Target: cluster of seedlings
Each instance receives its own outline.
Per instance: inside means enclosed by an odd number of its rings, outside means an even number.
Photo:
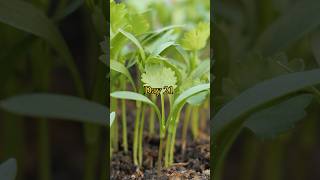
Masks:
[[[125,3],[117,3],[110,0],[110,53],[111,105],[110,124],[111,128],[110,141],[110,149],[111,155],[119,150],[119,136],[121,137],[123,151],[127,152],[131,149],[134,164],[140,167],[143,165],[144,133],[151,137],[159,137],[158,159],[157,166],[159,171],[162,167],[170,167],[174,162],[175,145],[178,126],[182,122],[182,147],[186,146],[188,129],[190,125],[194,139],[199,136],[199,112],[209,112],[210,66],[208,39],[210,35],[209,19],[185,24],[174,25],[162,22],[154,12],[161,13],[157,8],[153,11],[139,11]],[[134,111],[135,117],[133,122],[128,120],[128,100],[132,100],[136,103]],[[134,126],[132,149],[128,146],[128,126]],[[119,124],[121,123],[121,130],[119,135]],[[157,2],[149,7],[156,7]],[[148,123],[148,131],[144,125]]]

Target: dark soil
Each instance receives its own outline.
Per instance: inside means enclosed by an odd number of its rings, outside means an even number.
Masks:
[[[210,161],[210,145],[208,137],[202,138],[197,142],[189,140],[184,154],[182,151],[181,146],[181,142],[177,138],[175,153],[174,165],[167,169],[162,169],[160,177],[159,175],[158,177],[156,165],[158,153],[159,139],[145,137],[144,144],[144,149],[143,166],[144,167],[140,168],[134,165],[132,159],[132,154],[131,150],[127,155],[122,151],[117,152],[113,154],[112,158],[111,167],[111,179],[114,180],[148,179],[173,180],[182,180],[186,179],[201,180],[210,179],[210,169],[209,165]]]

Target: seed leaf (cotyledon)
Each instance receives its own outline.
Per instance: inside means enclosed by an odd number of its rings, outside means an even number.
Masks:
[[[26,116],[38,117],[59,119],[68,120],[79,122],[91,123],[106,126],[108,123],[107,119],[109,112],[108,108],[100,104],[80,98],[71,96],[41,93],[43,94],[30,94],[14,96],[4,100],[0,101],[0,107],[5,110],[10,112],[15,113]]]

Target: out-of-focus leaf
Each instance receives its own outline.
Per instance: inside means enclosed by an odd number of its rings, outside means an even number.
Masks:
[[[113,1],[110,1],[110,17],[111,27],[112,33],[116,33],[117,32],[119,28],[123,28],[128,22],[127,21],[127,16],[128,14],[126,6],[124,3],[117,3]]]
[[[192,72],[191,75],[193,79],[201,78],[202,76],[210,71],[210,60],[206,60],[202,61]]]
[[[59,20],[63,19],[74,12],[75,11],[84,3],[84,0],[72,0],[70,4],[68,4],[66,8],[61,11],[60,11],[55,15],[54,19]]]
[[[27,32],[44,39],[56,49],[60,54],[63,58],[69,61],[72,57],[66,44],[64,40],[58,30],[50,19],[41,11],[29,3],[24,1],[16,0],[9,0],[11,1],[4,0],[0,0],[0,22],[7,24],[19,29]]]
[[[312,41],[311,39],[312,45],[312,51],[315,58],[319,66],[320,66],[320,33],[316,33],[316,34],[312,36]]]
[[[185,34],[183,39],[182,40],[182,45],[185,49],[190,50],[199,50],[205,47],[205,46],[210,35],[210,28],[209,23],[199,23],[197,27],[194,29],[190,31]]]
[[[309,71],[299,72],[281,76],[263,82],[247,90],[223,107],[213,118],[211,122],[211,132],[212,142],[211,146],[213,150],[212,157],[212,166],[215,170],[215,172],[219,172],[222,162],[232,143],[240,132],[246,119],[246,117],[268,103],[272,102],[289,94],[320,83],[320,69]]]
[[[107,34],[107,24],[106,17],[104,17],[104,15],[102,11],[99,7],[95,6],[93,9],[93,12],[91,16],[92,22],[94,26],[95,30],[101,39],[102,38]]]
[[[71,120],[79,122],[92,123],[102,125],[107,125],[107,116],[109,113],[108,108],[100,104],[76,97],[63,95],[47,94],[37,94],[21,95],[13,97],[0,101],[0,107],[5,110],[14,113],[27,116],[49,118],[55,118],[60,119]]]
[[[1,164],[0,165],[0,179],[3,180],[15,180],[17,172],[17,164],[15,159],[10,159],[5,162]]]
[[[131,14],[128,16],[128,20],[131,26],[132,30],[132,31],[135,35],[139,35],[149,30],[150,26],[147,20],[143,15],[144,14],[133,13],[135,14]]]
[[[126,67],[122,64],[114,60],[110,60],[110,68],[113,70],[123,74],[124,75],[128,78],[134,89],[136,89],[134,82],[130,73]]]
[[[303,118],[306,114],[305,109],[311,102],[314,96],[306,94],[308,95],[301,95],[296,97],[290,98],[290,99],[270,107],[262,110],[251,115],[246,121],[244,125],[250,129],[259,137],[263,139],[269,138],[273,138],[293,127],[295,123]]]
[[[320,1],[316,0],[303,0],[305,1],[300,1],[296,3],[294,7],[287,11],[284,15],[279,18],[262,34],[257,43],[255,49],[259,50],[265,55],[271,55],[282,50],[282,49],[287,47],[291,43],[297,40],[307,33],[313,30],[320,25]]]

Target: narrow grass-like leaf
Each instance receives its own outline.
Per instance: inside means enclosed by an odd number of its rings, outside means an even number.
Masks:
[[[0,165],[0,179],[3,180],[15,180],[17,172],[17,164],[15,159],[10,159]]]
[[[30,94],[26,95],[21,95],[13,97],[0,101],[0,107],[5,110],[14,113],[27,116],[48,118],[61,119],[72,120],[78,122],[92,123],[102,125],[107,125],[107,117],[109,113],[108,108],[100,104],[76,97],[63,95],[49,94]]]
[[[246,121],[244,125],[254,132],[259,138],[264,139],[269,138],[273,138],[293,127],[297,121],[301,120],[306,114],[305,109],[311,102],[313,98],[313,96],[309,94],[305,94],[303,95],[297,96],[285,101],[270,107],[262,110],[251,115]]]
[[[110,68],[113,70],[123,74],[124,75],[128,78],[134,89],[136,89],[134,82],[130,73],[126,67],[122,64],[119,62],[114,60],[110,60]]]
[[[213,118],[211,122],[211,133],[212,141],[211,147],[213,151],[211,155],[215,175],[219,176],[222,161],[232,143],[236,138],[239,133],[240,133],[247,116],[265,105],[285,96],[303,89],[320,83],[320,69],[294,73],[277,77],[273,79],[263,82],[247,90],[223,107]]]
[[[153,50],[152,55],[159,55],[165,50],[171,46],[172,46],[176,43],[173,41],[169,41],[164,43],[163,43],[157,47]]]
[[[64,59],[72,59],[68,48],[66,44],[58,30],[53,23],[43,12],[36,8],[31,4],[27,2],[18,0],[0,0],[0,22],[10,25],[16,28],[27,32],[44,39],[56,49]]]
[[[71,0],[73,1],[64,8],[64,9],[60,11],[55,15],[54,19],[61,20],[59,19],[63,19],[74,12],[75,11],[84,3],[84,0]]]
[[[123,30],[124,29],[119,29],[120,34],[121,33],[133,43],[138,47],[142,60],[144,60],[146,56],[144,50],[139,41],[135,36],[130,33]]]
[[[178,96],[174,102],[173,107],[173,109],[177,109],[180,106],[190,97],[194,95],[204,91],[208,91],[210,88],[210,84],[201,84],[190,88],[183,92]]]
[[[277,20],[261,35],[255,48],[261,51],[265,55],[271,55],[275,53],[280,51],[281,49],[285,48],[291,43],[297,40],[307,33],[313,30],[320,25],[320,0],[303,0],[305,1],[300,1],[295,4],[295,6]]]
[[[192,78],[195,79],[202,77],[202,76],[210,71],[210,60],[205,60],[201,62],[196,68],[196,69],[193,70],[191,74]]]
[[[110,96],[114,98],[130,100],[138,101],[146,103],[150,105],[155,109],[158,116],[159,120],[161,120],[160,110],[158,109],[157,105],[152,102],[149,98],[141,94],[133,92],[127,91],[116,91],[111,93]]]

